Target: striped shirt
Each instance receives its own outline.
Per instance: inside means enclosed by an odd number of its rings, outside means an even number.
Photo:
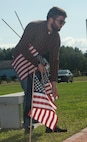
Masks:
[[[20,40],[16,46],[13,53],[14,58],[15,58],[20,54],[22,54],[26,60],[28,60],[30,62],[36,67],[38,66],[38,60],[33,56],[29,50],[29,46],[31,46],[32,45],[38,52],[41,56],[46,58],[50,65],[50,75],[51,73],[50,80],[53,81],[57,81],[58,68],[59,62],[59,55],[60,41],[60,37],[58,33],[58,32],[55,31],[51,33],[50,34],[47,28],[47,22],[45,21],[38,21],[36,22],[32,22],[27,25],[22,36]]]

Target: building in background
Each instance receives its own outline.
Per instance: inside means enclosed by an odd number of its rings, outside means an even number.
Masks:
[[[11,80],[13,80],[17,79],[16,74],[12,66],[11,65],[11,60],[3,60],[5,61],[0,61],[0,82],[4,80],[8,82]]]

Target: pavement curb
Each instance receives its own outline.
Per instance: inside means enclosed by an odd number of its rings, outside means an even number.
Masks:
[[[83,129],[79,132],[73,135],[69,138],[68,138],[62,142],[87,142],[87,128],[86,128],[84,129]]]

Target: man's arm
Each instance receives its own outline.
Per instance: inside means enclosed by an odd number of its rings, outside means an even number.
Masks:
[[[55,99],[59,97],[57,88],[56,83],[56,81],[52,81],[52,90],[53,96]]]

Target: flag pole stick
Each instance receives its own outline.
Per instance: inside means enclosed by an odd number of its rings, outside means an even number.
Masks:
[[[33,73],[32,88],[32,95],[31,108],[31,113],[30,126],[30,133],[29,142],[31,142],[32,138],[31,140],[32,136],[32,114],[33,106],[33,102],[34,90],[34,83],[35,73],[35,69]]]
[[[24,28],[20,19],[16,11],[15,12],[16,16],[21,26],[21,27],[23,30],[24,32]]]
[[[2,21],[14,32],[20,39],[20,35],[8,24],[3,18]]]

